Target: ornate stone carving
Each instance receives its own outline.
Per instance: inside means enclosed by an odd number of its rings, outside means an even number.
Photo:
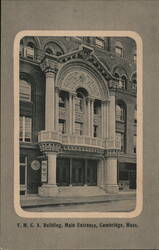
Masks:
[[[43,72],[44,70],[45,74],[47,72],[52,72],[56,73],[59,67],[59,63],[57,61],[53,61],[53,60],[46,57],[42,62],[40,65]]]
[[[105,150],[104,153],[104,157],[107,157],[105,158],[110,157],[117,157],[119,150],[117,149],[107,149],[109,150]]]
[[[61,144],[60,143],[48,142],[42,142],[44,143],[39,143],[40,151],[43,152],[57,152],[61,151]]]
[[[62,82],[62,88],[68,91],[75,92],[77,88],[82,87],[86,89],[88,91],[89,95],[95,98],[102,99],[98,83],[97,83],[96,79],[87,72],[79,69],[80,70],[74,70],[68,73],[64,78]]]
[[[101,155],[102,154],[103,156],[104,152],[104,149],[101,149],[93,147],[89,147],[74,145],[64,145],[63,147],[64,151],[78,151],[83,152],[96,153]]]

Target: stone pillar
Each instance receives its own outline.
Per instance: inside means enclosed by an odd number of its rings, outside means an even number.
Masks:
[[[75,104],[76,98],[75,100],[76,96],[74,93],[72,96],[72,134],[76,133],[75,132]]]
[[[103,188],[104,186],[105,179],[104,170],[104,163],[103,159],[101,159],[98,161],[97,172],[97,184],[98,186]]]
[[[55,72],[53,70],[49,69],[50,70],[45,71],[46,79],[46,84],[45,101],[45,130],[50,131],[54,131],[55,127],[54,128],[55,111],[55,85]]]
[[[86,116],[88,117],[84,117],[87,119],[85,121],[87,125],[87,133],[85,133],[89,136],[91,136],[91,126],[90,128],[91,120],[91,102],[89,98],[87,100],[87,109]]]
[[[69,118],[69,129],[68,127],[69,134],[72,134],[72,127],[73,123],[72,118],[73,110],[72,112],[73,107],[72,102],[73,96],[72,98],[72,93],[69,93],[69,110],[68,108],[69,112],[68,114]]]
[[[101,123],[102,131],[101,129],[102,138],[108,138],[108,123],[109,119],[108,114],[108,102],[106,101],[102,101],[101,104]]]
[[[56,154],[58,153],[54,152],[49,152],[48,154],[47,152],[48,160],[48,182],[47,184],[43,184],[40,188],[39,186],[39,195],[43,197],[51,197],[56,196],[56,195],[58,191],[56,183]]]
[[[91,114],[90,129],[90,131],[91,135],[90,133],[91,137],[94,137],[94,101],[92,98],[91,103],[91,112],[90,110]]]
[[[119,189],[118,187],[117,180],[117,158],[115,157],[109,157],[104,160],[104,164],[105,180],[105,186],[104,184],[106,192],[111,193],[117,193]]]
[[[115,148],[116,134],[116,125],[115,110],[116,106],[115,105],[115,97],[114,95],[110,95],[109,110],[109,136],[107,136],[111,139],[112,143],[112,147]]]
[[[55,126],[57,133],[59,130],[59,90],[56,86],[55,90],[56,94],[56,99],[55,97],[56,101],[56,105],[55,107],[56,115],[55,122]]]

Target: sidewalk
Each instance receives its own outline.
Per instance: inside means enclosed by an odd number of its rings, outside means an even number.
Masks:
[[[136,197],[136,192],[134,191],[122,191],[117,194],[106,194],[103,196],[99,196],[79,197],[52,197],[54,198],[47,197],[33,196],[29,196],[21,198],[21,201],[20,201],[22,208],[33,207],[48,206],[48,205],[52,206],[65,205],[75,205],[82,204],[97,203],[101,203],[113,201],[122,200],[126,200],[135,199]]]

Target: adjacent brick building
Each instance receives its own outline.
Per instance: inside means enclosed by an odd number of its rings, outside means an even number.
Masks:
[[[102,195],[106,193],[115,193],[121,190],[136,188],[136,95],[137,88],[136,81],[136,45],[133,39],[126,37],[24,37],[20,43],[20,125],[20,195],[38,194],[42,196],[90,195]]]

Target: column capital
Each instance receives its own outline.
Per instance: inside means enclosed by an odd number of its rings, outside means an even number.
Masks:
[[[40,65],[41,69],[47,76],[48,77],[50,77],[58,71],[59,67],[59,63],[55,61],[53,61],[47,58],[44,58],[44,59]]]

